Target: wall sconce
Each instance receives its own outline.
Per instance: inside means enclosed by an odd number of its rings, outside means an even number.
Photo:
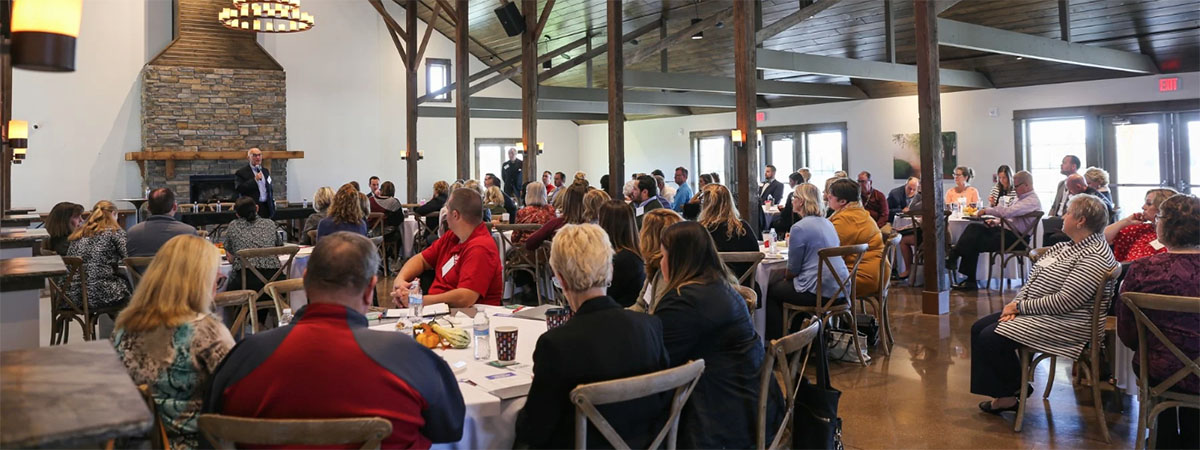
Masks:
[[[740,144],[744,142],[744,135],[740,129],[732,129],[731,132],[731,136],[732,142]]]
[[[527,153],[523,142],[518,142],[516,145],[517,152],[523,155]],[[544,142],[538,142],[538,155],[544,154]]]
[[[757,140],[760,144],[763,140],[763,134],[761,129],[756,129],[756,132]]]
[[[12,20],[12,62],[14,67],[28,70],[58,72],[72,72],[75,68],[76,42],[80,28],[82,8],[82,0],[17,0],[14,5]]]
[[[404,160],[408,160],[409,158],[409,153],[408,151],[404,151],[401,155],[401,159]],[[418,161],[423,159],[424,158],[423,153],[423,151],[418,151],[417,159]]]
[[[13,149],[13,163],[20,164],[25,158],[28,145],[28,122],[21,120],[10,120],[8,124],[8,130],[9,144]]]

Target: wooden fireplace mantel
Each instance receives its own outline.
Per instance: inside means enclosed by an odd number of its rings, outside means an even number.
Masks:
[[[145,161],[166,161],[166,178],[175,177],[175,161],[217,160],[239,160],[246,159],[246,153],[239,151],[140,151],[136,152],[126,152],[125,161],[135,161],[139,166],[140,171],[145,177]],[[271,169],[271,160],[278,159],[300,159],[304,157],[304,151],[263,151],[263,164],[267,169]]]

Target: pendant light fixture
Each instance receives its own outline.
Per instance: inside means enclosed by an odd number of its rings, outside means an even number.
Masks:
[[[285,33],[306,31],[312,28],[315,24],[314,18],[310,14],[300,11],[300,0],[233,0],[233,8],[225,8],[219,13],[218,20],[227,28],[246,31],[274,33]]]
[[[82,10],[82,0],[16,0],[13,5],[12,26],[12,46],[11,50],[13,67],[29,70],[57,72],[72,72],[75,68],[76,41],[79,34]]]
[[[694,26],[703,21],[699,18],[698,11],[699,0],[696,0],[695,5],[694,12],[695,14],[693,19],[691,19],[691,25]],[[704,38],[703,30],[701,30],[692,35],[690,39],[696,40],[700,40]]]

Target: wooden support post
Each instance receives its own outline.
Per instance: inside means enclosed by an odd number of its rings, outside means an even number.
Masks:
[[[669,3],[664,1],[661,6],[659,34],[659,40],[664,42],[667,38],[668,27],[667,24],[668,16],[670,8]],[[663,73],[667,73],[669,68],[668,59],[668,47],[663,47],[660,53],[660,71]]]
[[[885,40],[887,60],[890,63],[896,63],[895,44],[895,25],[893,5],[893,0],[884,0]]]
[[[756,38],[756,21],[755,2],[745,1],[734,1],[733,5],[736,106],[736,124],[743,137],[743,144],[735,147],[734,163],[737,183],[737,204],[740,215],[748,222],[752,230],[760,230],[757,196],[757,164],[756,115],[757,104],[756,97],[757,68],[755,47],[757,43]]]
[[[538,172],[537,161],[538,152],[537,139],[538,68],[538,37],[535,33],[538,27],[537,0],[521,0],[521,11],[524,17],[526,30],[522,37],[522,59],[521,63],[522,95],[522,141],[526,150],[524,156],[525,167],[523,171],[526,179],[535,180]]]
[[[625,119],[623,99],[624,85],[623,79],[624,60],[622,39],[623,31],[623,6],[621,1],[608,1],[607,6],[607,50],[608,124],[609,185],[604,187],[612,198],[622,198],[622,188],[625,180],[624,169],[625,160],[624,153],[624,142],[625,138],[624,123]]]
[[[0,131],[0,160],[0,175],[3,191],[0,195],[0,213],[11,208],[12,204],[12,149],[8,143],[8,123],[12,116],[12,83],[11,38],[0,36]],[[13,1],[6,1],[0,2],[0,15],[6,24],[11,24]]]
[[[593,69],[593,63],[591,59],[588,59],[585,64],[586,78],[586,88],[594,88]],[[585,50],[585,52],[592,52],[592,42],[591,29],[589,25],[586,35],[587,40]]]
[[[416,33],[418,16],[417,15],[418,0],[407,0],[405,13],[407,33],[403,37],[405,41],[404,47],[409,50],[404,56],[407,61],[406,68],[406,132],[407,172],[406,176],[407,192],[407,199],[409,203],[415,203],[417,199],[418,183],[418,168],[419,152],[417,144],[417,127],[418,115],[417,111],[418,99],[417,93],[419,61],[415,61],[417,44],[417,37]]]
[[[1058,9],[1060,29],[1060,36],[1061,40],[1067,42],[1071,41],[1070,10],[1070,0],[1058,0]]]
[[[456,17],[455,38],[455,79],[460,81],[457,86],[457,95],[455,99],[456,111],[456,147],[457,179],[470,179],[470,147],[470,106],[469,83],[465,82],[469,77],[469,0],[456,0],[455,13]]]
[[[937,26],[937,6],[933,0],[914,0],[914,17],[918,78],[918,101],[920,142],[921,184],[923,200],[922,227],[925,262],[923,267],[925,282],[922,294],[922,313],[927,314],[946,314],[949,310],[949,295],[944,262],[946,255],[946,232],[944,219],[943,190],[941,181],[943,168],[940,114],[939,66],[939,56]]]

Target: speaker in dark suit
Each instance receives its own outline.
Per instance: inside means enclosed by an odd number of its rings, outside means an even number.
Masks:
[[[272,182],[269,169],[262,167],[262,152],[256,148],[252,148],[247,152],[248,164],[235,172],[235,189],[239,195],[249,197],[255,200],[259,207],[258,214],[264,218],[272,218],[275,209],[273,195]]]

